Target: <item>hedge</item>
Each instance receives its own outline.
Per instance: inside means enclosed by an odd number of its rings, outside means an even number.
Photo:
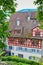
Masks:
[[[14,61],[24,63],[32,65],[38,65],[40,64],[34,61],[31,61],[27,59],[22,58],[15,56],[5,56],[7,57],[2,57],[2,61]]]

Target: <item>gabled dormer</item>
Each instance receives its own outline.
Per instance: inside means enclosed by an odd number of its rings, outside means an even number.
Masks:
[[[37,27],[35,27],[32,31],[32,36],[37,36],[40,37],[38,36],[43,37],[43,30],[39,29],[38,25]]]

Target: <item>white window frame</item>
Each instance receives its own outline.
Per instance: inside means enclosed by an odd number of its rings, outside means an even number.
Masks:
[[[21,25],[20,24],[20,20],[17,20],[17,26]]]
[[[27,17],[28,21],[30,21],[30,16]]]

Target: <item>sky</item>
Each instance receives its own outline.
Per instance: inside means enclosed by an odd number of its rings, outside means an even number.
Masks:
[[[37,6],[33,4],[34,0],[17,0],[18,6],[17,4],[16,11],[23,9],[27,9],[28,7],[28,9],[33,8],[31,9],[37,8]]]

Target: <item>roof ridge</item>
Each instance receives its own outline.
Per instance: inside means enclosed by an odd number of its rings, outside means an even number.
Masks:
[[[18,11],[16,12],[33,12],[38,10],[36,9],[22,9]]]

